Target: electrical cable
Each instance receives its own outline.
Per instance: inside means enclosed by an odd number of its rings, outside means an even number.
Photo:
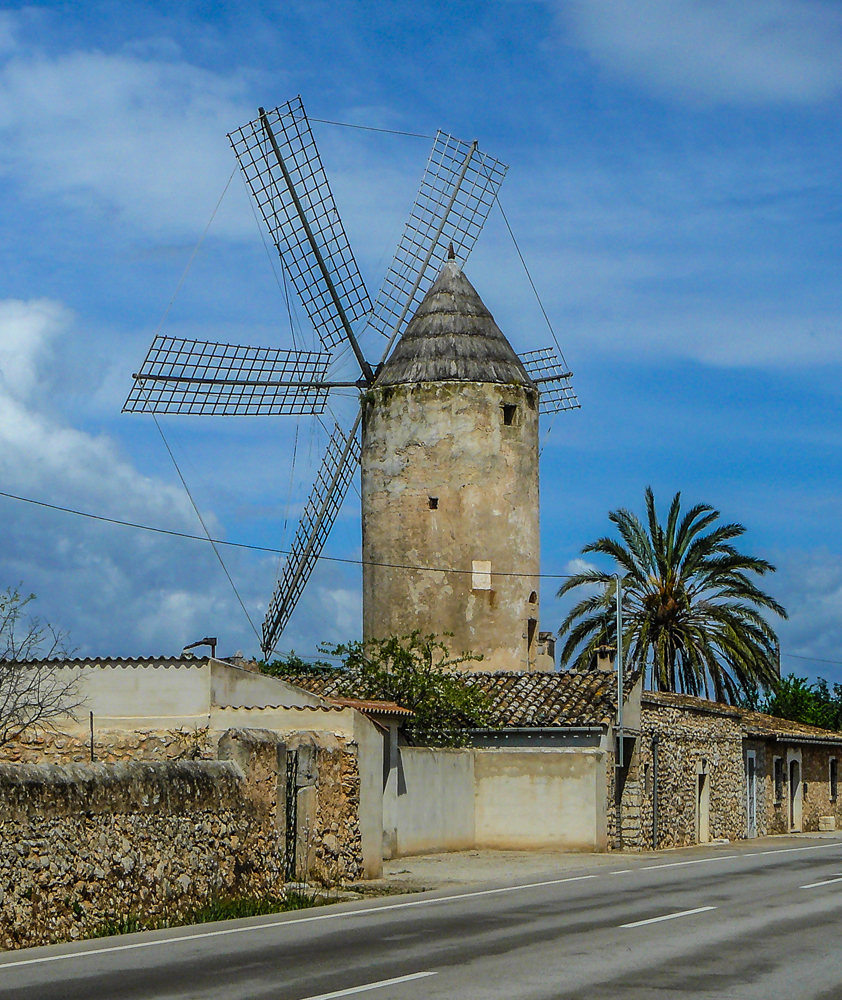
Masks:
[[[808,661],[826,663],[836,665],[842,665],[842,661],[812,657],[797,654],[781,651],[781,655],[783,655]]]
[[[540,308],[559,354],[560,359],[566,368],[569,368],[554,329],[544,306],[525,260],[499,198],[499,192],[495,194],[495,199],[499,208],[505,224],[509,233]]]
[[[113,518],[0,491],[0,496],[37,506],[98,521],[175,537],[221,545],[277,555],[289,555],[291,551],[276,548],[201,536],[189,533]],[[326,556],[320,554],[317,558],[323,561],[352,565],[367,565],[384,568],[416,570],[422,572],[451,573],[465,575],[471,575],[473,571],[441,567],[428,567],[410,564],[399,564],[368,560]],[[539,574],[494,572],[495,576],[522,578],[565,579],[571,578],[574,574]]]

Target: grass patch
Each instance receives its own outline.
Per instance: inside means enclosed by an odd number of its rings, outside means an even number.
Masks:
[[[177,916],[161,916],[145,920],[133,914],[107,919],[89,935],[92,939],[151,930],[156,930],[263,915],[302,909],[319,905],[324,901],[313,894],[291,890],[282,897],[268,896],[231,896],[215,897],[203,906],[188,910]]]

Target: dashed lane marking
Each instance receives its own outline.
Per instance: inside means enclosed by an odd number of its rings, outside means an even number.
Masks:
[[[335,1000],[340,997],[353,996],[360,993],[429,977],[438,974],[433,971],[426,971],[380,981],[309,997],[303,1000]]]
[[[697,914],[704,912],[715,910],[716,906],[703,906],[697,908],[674,912],[655,917],[627,923],[621,924],[620,928],[633,928]]]
[[[842,877],[835,877],[800,886],[803,889],[808,889],[832,884],[842,882]]]

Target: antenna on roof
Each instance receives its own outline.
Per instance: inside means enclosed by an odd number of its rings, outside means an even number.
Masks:
[[[211,650],[211,658],[215,658],[216,656],[217,637],[206,637],[191,644],[184,646],[183,649],[185,651],[202,646],[209,646]]]

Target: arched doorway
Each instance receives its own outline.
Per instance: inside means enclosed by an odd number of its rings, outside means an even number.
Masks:
[[[710,778],[707,760],[703,759],[697,763],[696,811],[697,824],[696,829],[698,843],[708,843],[710,839]]]
[[[797,756],[789,756],[789,815],[791,832],[802,832],[802,795],[801,762]]]

